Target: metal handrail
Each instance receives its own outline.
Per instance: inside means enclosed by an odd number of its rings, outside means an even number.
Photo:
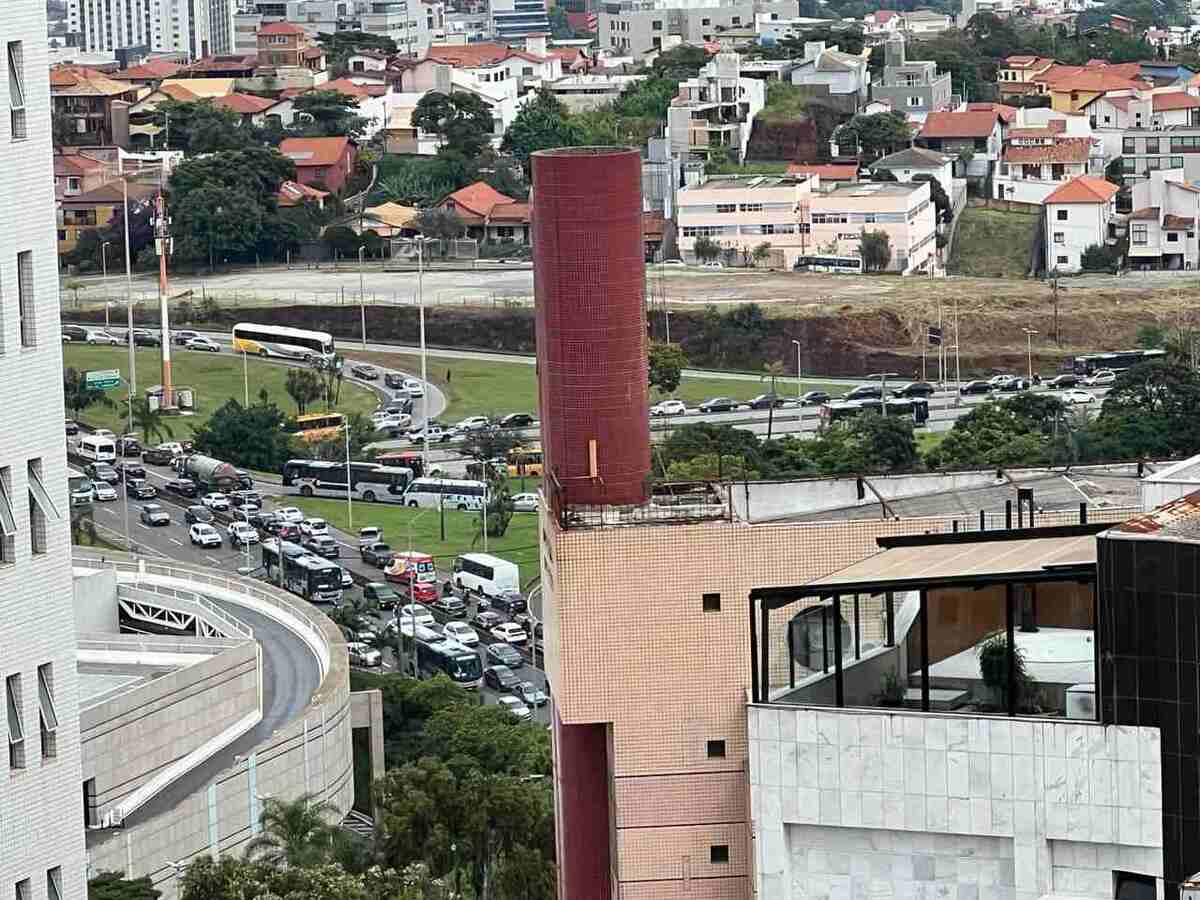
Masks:
[[[244,645],[247,641],[227,638],[196,638],[197,643],[184,643],[173,641],[159,641],[147,642],[142,635],[114,635],[103,639],[93,638],[82,638],[77,640],[76,645],[78,650],[91,650],[125,652],[133,651],[144,652],[163,652],[212,655],[214,650],[232,649]],[[125,641],[120,638],[130,638]]]

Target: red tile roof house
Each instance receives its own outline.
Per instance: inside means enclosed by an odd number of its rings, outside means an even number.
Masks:
[[[297,170],[297,181],[303,184],[337,193],[341,193],[354,171],[357,159],[357,147],[354,141],[347,137],[322,137],[318,138],[288,138],[280,143],[279,152],[293,161]]]
[[[529,205],[515,200],[497,191],[485,182],[480,181],[465,187],[449,195],[438,204],[439,208],[453,210],[467,228],[468,236],[485,243],[511,241],[523,245],[530,244],[530,224]]]
[[[987,178],[1001,153],[1005,119],[996,111],[979,110],[960,112],[931,112],[914,140],[917,146],[955,157],[970,153],[970,159],[955,162],[955,174],[960,177]]]

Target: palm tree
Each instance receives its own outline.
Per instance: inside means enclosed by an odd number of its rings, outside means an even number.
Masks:
[[[785,373],[785,367],[781,360],[767,363],[763,366],[765,374],[760,377],[760,382],[769,379],[771,384],[770,393],[770,401],[768,405],[768,426],[767,441],[771,440],[773,427],[773,417],[776,395],[776,380]]]
[[[166,421],[166,416],[160,408],[152,409],[146,398],[133,398],[133,429],[142,431],[146,444],[158,443],[163,436],[173,437],[173,431]]]
[[[305,793],[292,802],[267,798],[260,819],[262,832],[250,841],[246,850],[246,856],[280,868],[305,868],[326,863],[332,851],[334,827],[327,820],[327,816],[336,812],[335,806],[326,801],[317,801],[315,794]]]

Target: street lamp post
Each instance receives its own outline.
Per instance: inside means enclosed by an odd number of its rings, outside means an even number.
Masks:
[[[670,310],[666,307],[664,302],[665,332],[666,343],[671,344],[670,331]]]
[[[418,239],[418,268],[417,299],[419,310],[419,338],[421,363],[423,431],[422,444],[422,464],[423,474],[427,475],[429,471],[429,386],[427,374],[427,362],[425,320],[423,297],[423,254],[426,238],[422,234]]]
[[[881,412],[883,416],[887,417],[886,400],[886,384],[889,377],[894,378],[899,377],[899,373],[889,372],[883,372],[867,375],[868,379],[880,378],[881,386]]]
[[[346,476],[347,480],[346,485],[346,497],[347,507],[348,527],[351,531],[353,527],[352,508],[352,486],[351,469],[350,446],[350,437],[351,425],[348,420],[344,425],[345,439],[345,454]]]
[[[126,277],[127,339],[129,354],[129,422],[128,429],[131,434],[134,430],[133,415],[133,399],[136,392],[136,377],[135,344],[133,333],[133,317],[132,272],[131,263],[128,188],[128,174],[121,172],[123,201],[124,249]]]
[[[364,260],[365,246],[360,246],[358,250],[359,262],[360,302],[361,329],[362,339],[362,350],[367,350],[366,336],[365,313],[364,276]]]
[[[1032,336],[1040,332],[1025,327],[1024,332],[1027,338],[1027,351],[1028,377],[1031,388],[1033,379],[1032,366]]]
[[[802,346],[799,340],[794,339],[790,342],[796,347],[797,372],[796,376],[797,382],[797,399],[799,403],[802,399],[802,381],[801,354]]]
[[[111,245],[111,241],[106,241],[102,243],[102,279],[107,297],[107,248]]]

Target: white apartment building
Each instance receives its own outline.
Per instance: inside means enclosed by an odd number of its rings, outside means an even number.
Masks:
[[[444,9],[441,4],[433,5],[426,4],[420,0],[371,0],[363,8],[361,15],[361,29],[365,32],[389,37],[395,41],[400,53],[415,56],[423,54],[427,48],[444,34]]]
[[[668,134],[673,152],[685,158],[705,159],[713,149],[724,148],[739,160],[744,160],[755,117],[765,105],[765,81],[741,77],[739,54],[722,52],[713,57],[700,71],[697,77],[679,83],[679,93],[668,110]]]
[[[235,0],[68,0],[68,30],[79,37],[80,46],[89,52],[112,52],[120,48],[145,46],[152,51],[173,51],[186,53],[192,60],[211,55],[234,53],[236,41],[235,18],[238,9]]]
[[[1100,176],[1081,176],[1068,181],[1046,196],[1043,202],[1046,219],[1046,266],[1048,270],[1055,269],[1062,273],[1072,273],[1080,270],[1082,256],[1087,247],[1106,244],[1111,235],[1118,188]]]
[[[1196,223],[1200,213],[1200,185],[1186,179],[1183,169],[1152,171],[1146,179],[1136,182],[1133,187],[1133,209],[1128,218],[1129,244],[1127,263],[1131,269],[1196,270],[1200,256],[1196,234]]]
[[[1014,127],[1009,130],[994,182],[996,198],[1038,205],[1060,185],[1087,173],[1103,176],[1104,160],[1102,143],[1089,137],[1067,137],[1065,131],[1065,121],[1050,121],[1045,127]]]
[[[774,0],[752,0],[748,2],[723,2],[719,0],[610,0],[601,4],[598,19],[598,41],[600,49],[617,50],[637,58],[649,52],[672,46],[680,42],[700,43],[717,41],[724,32],[755,28],[756,21],[792,19],[796,13],[796,4]]]
[[[0,389],[7,426],[0,430],[0,677],[5,695],[5,752],[0,761],[0,888],[8,898],[86,898],[84,829],[72,579],[70,521],[63,428],[62,369],[48,83],[46,14],[43,0],[7,0],[0,25],[7,52],[1,101],[7,109],[0,125],[0,161],[6,201],[0,211]]]
[[[855,97],[855,109],[865,103],[868,98],[870,87],[870,77],[866,57],[840,52],[837,47],[827,47],[823,41],[806,41],[804,47],[804,58],[791,73],[791,82],[795,85],[825,85],[831,94]]]
[[[493,36],[500,41],[519,39],[536,34],[546,34],[550,32],[550,28],[545,0],[490,0],[488,5],[491,19],[491,28]]]

